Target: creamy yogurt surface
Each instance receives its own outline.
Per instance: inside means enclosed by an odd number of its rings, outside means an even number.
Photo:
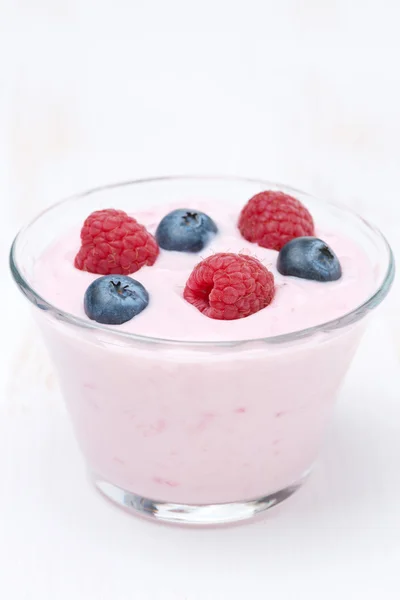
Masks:
[[[366,253],[358,243],[337,231],[321,230],[316,222],[316,236],[321,238],[334,250],[342,266],[342,278],[335,282],[318,282],[280,275],[276,268],[278,252],[260,247],[243,239],[237,227],[238,209],[227,204],[214,204],[209,202],[194,206],[175,205],[130,213],[138,222],[143,224],[153,235],[160,220],[171,210],[178,208],[200,210],[208,214],[218,226],[219,232],[201,252],[197,254],[161,250],[155,265],[143,268],[130,276],[144,285],[150,296],[150,303],[144,311],[123,325],[111,326],[115,330],[164,339],[191,341],[223,341],[262,338],[297,331],[333,320],[351,311],[364,302],[373,290],[374,283],[372,267]],[[196,263],[216,252],[229,252],[249,254],[257,258],[274,274],[276,290],[275,298],[268,307],[246,318],[229,321],[221,321],[208,318],[183,299],[183,291],[187,280]],[[83,223],[77,223],[76,227],[68,231],[47,248],[35,264],[33,286],[42,297],[59,309],[84,319],[88,318],[84,311],[83,302],[86,289],[99,275],[83,272],[74,267],[74,258],[80,247],[80,230]]]

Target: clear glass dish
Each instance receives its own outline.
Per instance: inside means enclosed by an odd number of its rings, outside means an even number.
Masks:
[[[395,271],[392,251],[382,233],[346,208],[324,202],[292,188],[274,183],[229,177],[195,177],[165,177],[135,181],[98,188],[58,203],[43,212],[18,234],[11,249],[10,265],[16,283],[35,308],[34,312],[57,370],[61,387],[90,476],[96,487],[108,498],[131,512],[165,521],[195,524],[218,524],[249,518],[289,497],[304,481],[315,461],[336,396],[363,332],[367,314],[380,304],[389,291]],[[132,213],[149,206],[196,203],[196,199],[229,200],[240,209],[248,198],[264,189],[278,189],[293,195],[309,207],[316,221],[357,239],[369,256],[375,281],[374,289],[360,306],[332,321],[299,331],[275,337],[217,342],[188,342],[140,336],[110,328],[65,312],[42,298],[31,283],[34,265],[46,247],[69,227],[78,225],[94,210],[113,207]]]

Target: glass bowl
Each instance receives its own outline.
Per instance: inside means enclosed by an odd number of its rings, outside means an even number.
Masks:
[[[394,275],[394,259],[389,245],[378,230],[348,209],[316,199],[303,192],[275,183],[230,177],[194,177],[163,177],[129,182],[98,188],[58,203],[43,212],[18,234],[11,249],[11,269],[16,283],[35,308],[34,312],[55,366],[77,439],[94,485],[108,498],[131,512],[164,521],[194,524],[215,524],[247,519],[289,497],[305,480],[317,456],[336,396],[363,333],[367,315],[380,304],[389,291]],[[240,209],[251,196],[265,189],[280,190],[295,196],[309,208],[317,223],[342,232],[360,243],[370,258],[375,287],[358,307],[334,320],[302,330],[267,338],[206,342],[177,341],[137,335],[99,324],[61,310],[39,294],[33,283],[34,266],[44,250],[70,227],[81,223],[91,211],[113,207],[132,213],[150,206],[195,205],[196,200],[229,201]]]

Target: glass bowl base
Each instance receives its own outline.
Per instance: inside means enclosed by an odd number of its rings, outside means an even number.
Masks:
[[[227,503],[192,505],[159,501],[146,498],[112,484],[95,475],[91,475],[91,480],[98,491],[110,501],[134,515],[145,517],[158,521],[168,523],[197,526],[221,525],[250,519],[263,512],[279,504],[288,498],[301,487],[308,475],[309,471],[302,476],[300,480],[285,488],[264,496],[250,500]]]

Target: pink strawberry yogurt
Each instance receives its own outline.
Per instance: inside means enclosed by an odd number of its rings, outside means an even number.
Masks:
[[[338,389],[352,358],[363,328],[357,325],[280,344],[267,344],[259,339],[295,332],[337,319],[362,304],[374,288],[374,275],[368,256],[359,244],[339,231],[316,225],[316,234],[329,244],[341,261],[343,276],[338,282],[322,283],[281,276],[276,269],[277,252],[246,242],[237,229],[237,209],[218,204],[204,204],[194,207],[212,215],[220,232],[200,255],[163,251],[153,267],[144,267],[132,276],[143,284],[150,294],[150,304],[142,313],[121,326],[87,329],[47,319],[45,312],[39,318],[58,370],[61,384],[73,421],[78,441],[96,481],[104,481],[142,497],[162,502],[186,504],[207,504],[241,502],[267,496],[299,483],[313,463]],[[182,298],[183,288],[193,268],[201,259],[215,252],[247,253],[258,258],[275,276],[276,294],[272,304],[256,314],[234,321],[219,321],[207,318]],[[40,295],[60,310],[85,320],[83,297],[88,285],[98,276],[77,270],[72,263],[79,246],[80,222],[45,249],[34,265],[33,285]],[[165,213],[176,205],[131,214],[152,233]],[[115,331],[167,340],[171,342],[135,341],[126,336],[115,336]],[[251,342],[218,345],[234,340]]]

